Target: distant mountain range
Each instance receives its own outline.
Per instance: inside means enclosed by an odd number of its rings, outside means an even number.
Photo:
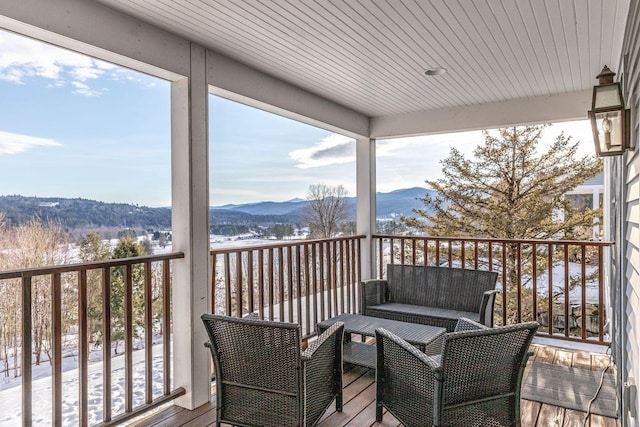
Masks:
[[[418,199],[423,197],[432,191],[419,187],[411,187],[413,188],[395,190],[387,193],[382,193],[378,192],[376,196],[377,204],[377,210],[376,217],[379,219],[387,219],[397,217],[402,215],[407,216],[413,215],[413,209],[424,208],[424,204]],[[228,211],[241,212],[253,215],[280,215],[290,217],[299,217],[303,208],[308,204],[306,200],[298,198],[283,202],[261,202],[246,204],[234,204],[212,207],[214,213],[224,210]],[[347,197],[347,202],[354,219],[355,217],[356,201],[356,197]]]
[[[79,198],[45,198],[10,195],[0,197],[0,212],[4,213],[10,224],[22,224],[37,217],[45,221],[58,221],[67,229],[113,228],[138,228],[146,230],[162,230],[171,228],[171,209],[166,207],[156,208],[120,203],[109,203]],[[238,224],[269,225],[277,223],[299,224],[300,215],[307,201],[303,199],[293,199],[285,202],[274,202],[268,201],[244,204],[217,206],[210,208],[210,221],[212,225]],[[417,187],[377,194],[377,219],[389,219],[403,215],[412,217],[413,209],[425,207],[418,199],[424,197],[429,190]],[[353,220],[355,220],[356,197],[348,197],[348,203]]]

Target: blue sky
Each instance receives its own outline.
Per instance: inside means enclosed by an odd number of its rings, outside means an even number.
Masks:
[[[85,198],[109,202],[132,203],[149,206],[169,206],[171,198],[170,157],[170,84],[165,81],[7,32],[0,31],[0,195],[15,194],[45,197]],[[212,205],[255,202],[264,200],[283,201],[298,197],[304,198],[310,184],[344,185],[351,195],[355,195],[355,140],[210,95],[210,200]],[[416,186],[424,186],[424,179],[438,177],[441,169],[439,162],[453,145],[466,154],[483,141],[479,131],[377,142],[377,189],[384,192]],[[563,130],[581,143],[582,155],[593,155],[590,126],[584,121],[554,125],[544,133],[550,139]]]

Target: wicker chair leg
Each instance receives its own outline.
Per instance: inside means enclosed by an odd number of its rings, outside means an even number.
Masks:
[[[381,422],[383,417],[383,406],[382,404],[377,402],[376,405],[376,422]]]

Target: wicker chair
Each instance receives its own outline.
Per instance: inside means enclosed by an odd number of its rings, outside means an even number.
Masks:
[[[535,322],[492,328],[464,318],[459,320],[456,331],[445,334],[443,339],[437,343],[439,352],[434,355],[426,355],[435,348],[427,348],[427,354],[421,352],[400,338],[381,328],[376,331],[377,359],[377,391],[376,420],[382,421],[383,406],[406,426],[520,426],[520,390],[523,372],[529,356],[528,348],[539,325]]]
[[[214,362],[216,381],[216,426],[225,423],[242,426],[314,426],[335,399],[337,412],[342,410],[342,347],[344,326],[342,322],[338,322],[320,336],[305,350],[301,352],[301,330],[298,324],[268,321],[251,318],[237,318],[204,314],[202,318],[210,340],[204,345],[209,348]]]

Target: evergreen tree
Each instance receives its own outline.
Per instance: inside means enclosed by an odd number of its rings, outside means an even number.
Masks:
[[[472,159],[468,159],[452,147],[449,157],[441,161],[443,178],[425,181],[437,193],[436,197],[425,196],[422,200],[427,209],[414,210],[416,217],[401,219],[407,226],[421,228],[430,236],[471,237],[505,239],[577,239],[589,236],[594,219],[600,215],[600,210],[576,209],[565,194],[602,171],[602,162],[592,157],[577,158],[578,143],[574,143],[561,132],[548,149],[541,148],[541,134],[548,124],[497,129],[497,135],[488,131],[483,132],[485,142],[474,150]],[[506,264],[498,267],[506,277],[508,313],[515,313],[517,301],[518,277],[518,246],[513,244],[506,246]],[[524,245],[519,253],[521,265],[531,265],[530,259],[535,255]],[[532,313],[530,307],[523,315],[526,319]],[[530,289],[521,288],[522,293],[531,293]],[[545,299],[539,298],[539,303],[544,305]],[[540,264],[540,273],[544,266]]]
[[[430,236],[455,236],[509,239],[550,239],[560,235],[566,238],[582,237],[575,234],[580,226],[589,227],[599,212],[589,209],[579,211],[574,208],[565,194],[602,171],[602,163],[592,157],[576,158],[578,145],[561,133],[545,152],[540,146],[541,135],[546,125],[500,128],[497,137],[487,131],[483,132],[485,143],[474,150],[474,159],[468,160],[455,148],[451,149],[450,156],[442,161],[444,177],[436,180],[426,180],[427,185],[439,194],[434,199],[428,195],[421,200],[432,210],[414,210],[418,217],[402,219],[409,226],[423,228]],[[564,221],[553,220],[555,212],[564,212]]]
[[[111,318],[112,338],[116,343],[120,340],[124,340],[125,336],[125,288],[126,280],[124,267],[115,267],[112,274],[111,293]],[[133,286],[132,303],[133,333],[134,337],[139,337],[143,323],[144,303],[144,267],[141,265],[133,265],[131,273]],[[120,239],[118,245],[114,248],[112,258],[116,259],[134,257],[147,255],[143,246],[138,243],[135,239],[128,237]]]
[[[89,270],[87,273],[87,305],[88,325],[90,341],[100,343],[103,322],[102,309],[103,300],[102,295],[102,272],[99,270]],[[79,257],[83,263],[105,260],[111,259],[111,249],[109,243],[102,240],[101,236],[96,232],[89,232],[81,241],[79,245]]]

